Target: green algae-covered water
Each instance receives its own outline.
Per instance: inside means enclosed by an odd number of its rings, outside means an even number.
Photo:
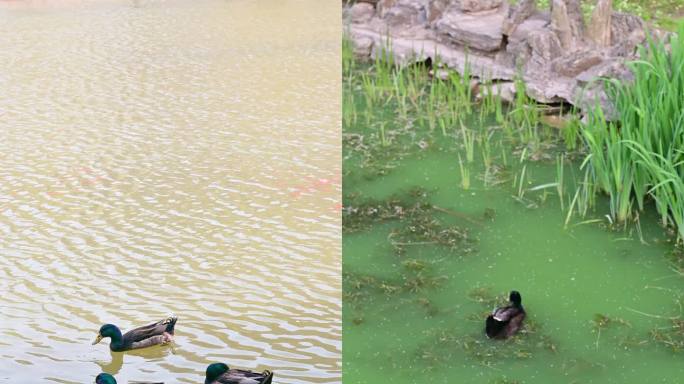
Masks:
[[[677,383],[684,373],[680,352],[682,333],[680,298],[684,284],[673,256],[674,246],[648,206],[635,224],[613,225],[608,217],[608,202],[599,200],[586,217],[567,214],[574,188],[581,178],[578,153],[566,152],[564,168],[565,191],[562,208],[554,183],[558,181],[557,160],[550,160],[565,150],[556,143],[550,143],[534,157],[518,144],[502,139],[494,121],[469,119],[464,124],[475,131],[490,127],[495,141],[491,165],[486,172],[479,148],[472,163],[465,161],[463,137],[456,133],[443,135],[420,126],[416,117],[395,118],[391,101],[364,115],[360,87],[353,88],[356,100],[347,86],[344,103],[354,100],[357,116],[345,111],[343,249],[344,270],[343,351],[344,383],[458,383]],[[508,291],[520,290],[528,316],[524,331],[508,341],[489,341],[483,333],[484,319],[494,306],[505,303]],[[458,156],[469,170],[470,184],[465,190]]]

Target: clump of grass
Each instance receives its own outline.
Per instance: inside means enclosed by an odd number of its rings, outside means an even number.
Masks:
[[[661,41],[656,41],[649,38],[648,45],[640,50],[641,60],[630,63],[634,78],[633,83],[625,83],[615,80],[606,81],[605,87],[615,105],[619,122],[607,122],[603,111],[598,103],[589,115],[589,123],[582,128],[582,134],[589,153],[584,162],[590,172],[592,193],[605,192],[610,196],[610,216],[612,221],[623,222],[634,217],[634,209],[643,210],[645,200],[650,197],[654,201],[663,225],[676,228],[680,239],[684,238],[684,148],[684,58],[684,23],[669,43],[669,48]]]

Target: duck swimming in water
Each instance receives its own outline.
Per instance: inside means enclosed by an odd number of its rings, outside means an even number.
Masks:
[[[172,315],[167,318],[155,323],[133,329],[122,335],[121,331],[117,326],[110,324],[106,324],[101,327],[95,340],[92,344],[94,345],[100,342],[104,338],[111,337],[110,351],[118,352],[147,347],[157,345],[166,344],[173,341],[174,327],[177,320],[176,316]]]
[[[271,384],[273,376],[273,372],[266,370],[261,373],[253,372],[248,370],[230,369],[225,363],[214,363],[207,366],[206,373],[205,384]]]
[[[515,291],[511,291],[509,298],[510,302],[508,306],[497,308],[486,318],[485,330],[486,334],[489,338],[500,339],[505,339],[513,335],[518,332],[526,315],[525,311],[521,303],[521,296],[519,292]]]

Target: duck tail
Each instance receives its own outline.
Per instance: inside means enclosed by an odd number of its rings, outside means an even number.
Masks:
[[[486,320],[485,331],[486,335],[490,338],[495,338],[501,332],[505,325],[505,323],[494,319],[493,315],[489,315]]]
[[[177,315],[172,314],[167,317],[167,318],[163,320],[163,324],[166,324],[166,332],[172,335],[173,335],[175,325],[178,319]]]
[[[272,371],[269,370],[265,370],[263,373],[265,376],[264,380],[260,383],[263,384],[271,384],[272,380],[274,375]]]

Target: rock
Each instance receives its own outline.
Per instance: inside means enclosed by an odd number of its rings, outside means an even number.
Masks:
[[[530,56],[525,66],[525,73],[531,76],[539,76],[539,73],[548,72],[551,61],[555,58],[561,56],[562,52],[560,41],[554,33],[548,30],[536,30],[528,33],[527,45],[529,48]]]
[[[592,87],[576,87],[575,94],[573,100],[573,104],[579,107],[583,111],[589,111],[596,107],[597,102],[601,107],[601,108],[607,121],[614,121],[619,118],[617,111],[604,90],[599,84],[595,83]],[[585,122],[584,119],[581,121]]]
[[[583,33],[583,18],[580,5],[579,0],[551,0],[551,29],[557,34],[563,48],[567,50],[574,49],[581,41]]]
[[[489,85],[491,88],[484,92],[489,92],[491,89],[491,92],[498,95],[503,100],[509,103],[513,103],[515,99],[516,91],[515,82],[505,81]]]
[[[640,17],[628,14],[617,12],[612,12],[610,22],[610,32],[613,37],[613,42],[619,41],[621,37],[628,36],[631,32],[640,31],[643,33],[645,30],[645,22]]]
[[[635,57],[635,52],[637,47],[645,42],[646,38],[646,25],[642,19],[633,15],[616,12],[612,12],[611,19],[610,30],[612,47],[609,53],[613,56],[624,57]]]
[[[432,76],[443,77],[450,71],[464,72],[467,66],[472,76],[499,84],[498,91],[504,99],[513,100],[515,96],[514,79],[521,75],[525,82],[527,95],[537,102],[546,103],[566,102],[583,109],[591,108],[597,100],[609,114],[612,108],[598,78],[614,78],[629,81],[633,76],[625,64],[636,57],[635,48],[644,41],[647,32],[654,38],[667,39],[668,34],[660,34],[657,30],[645,32],[645,23],[638,17],[612,12],[606,29],[605,12],[596,12],[594,21],[603,20],[601,28],[595,25],[585,27],[582,23],[578,0],[552,0],[551,12],[535,10],[533,1],[521,0],[509,9],[505,2],[493,10],[474,12],[469,11],[495,6],[496,2],[468,0],[378,0],[374,15],[366,22],[351,22],[351,7],[345,9],[355,54],[364,57],[379,55],[390,37],[395,61],[400,65],[407,65],[431,58],[435,64],[437,55],[442,66],[433,68]],[[364,5],[353,20],[367,20],[370,9]],[[611,0],[600,0],[600,8],[607,11]],[[480,85],[480,93],[491,92]],[[594,37],[604,36],[608,29],[609,39]],[[585,90],[583,94],[578,93],[578,89]]]
[[[363,36],[352,39],[353,50],[353,54],[357,57],[362,58],[370,58],[373,50],[374,40],[368,37]]]
[[[552,66],[554,71],[564,76],[573,77],[590,68],[599,64],[603,61],[603,57],[599,52],[592,50],[586,50],[576,51],[554,60]]]
[[[566,0],[566,6],[570,27],[572,34],[576,41],[580,41],[582,39],[584,28],[584,18],[583,13],[581,7],[581,0]]]
[[[375,8],[372,4],[365,2],[357,2],[351,7],[350,12],[351,23],[365,23],[369,21],[375,14]]]
[[[444,37],[446,42],[454,42],[472,49],[489,52],[498,51],[501,47],[503,37],[501,28],[505,13],[501,11],[474,14],[461,12],[451,7],[435,24],[435,29],[440,36]]]
[[[623,57],[627,57],[632,58],[636,57],[637,47],[643,44],[646,38],[644,30],[634,29],[626,38],[618,40],[618,42],[614,43],[609,52],[610,56]]]
[[[431,0],[428,7],[427,18],[428,24],[432,25],[435,21],[439,19],[447,8],[450,0]]]
[[[575,47],[575,40],[573,36],[568,17],[567,8],[563,0],[552,0],[551,27],[558,37],[562,47],[567,50]]]
[[[380,10],[380,16],[387,21],[390,26],[404,26],[425,25],[427,22],[427,17],[429,5],[429,0],[380,0],[377,6]]]
[[[527,18],[522,23],[518,24],[513,32],[508,35],[508,42],[511,44],[522,42],[526,42],[532,32],[549,31],[546,27],[549,23],[548,16],[540,13],[536,13]]]
[[[599,47],[605,48],[611,45],[611,27],[612,5],[612,0],[598,0],[597,4],[592,14],[591,19],[586,31],[586,38],[591,41]]]
[[[613,78],[625,81],[632,81],[634,77],[632,72],[627,67],[623,59],[610,59],[588,69],[576,76],[577,81],[579,86],[585,86],[602,78]]]
[[[508,36],[512,35],[520,25],[534,13],[536,9],[535,0],[521,0],[515,5],[510,7],[502,26],[502,33]]]
[[[503,4],[502,0],[461,0],[460,5],[460,11],[468,13],[472,13],[491,10],[499,8]]]
[[[377,15],[381,18],[385,18],[387,11],[393,7],[396,0],[379,0],[376,4],[376,9]]]

